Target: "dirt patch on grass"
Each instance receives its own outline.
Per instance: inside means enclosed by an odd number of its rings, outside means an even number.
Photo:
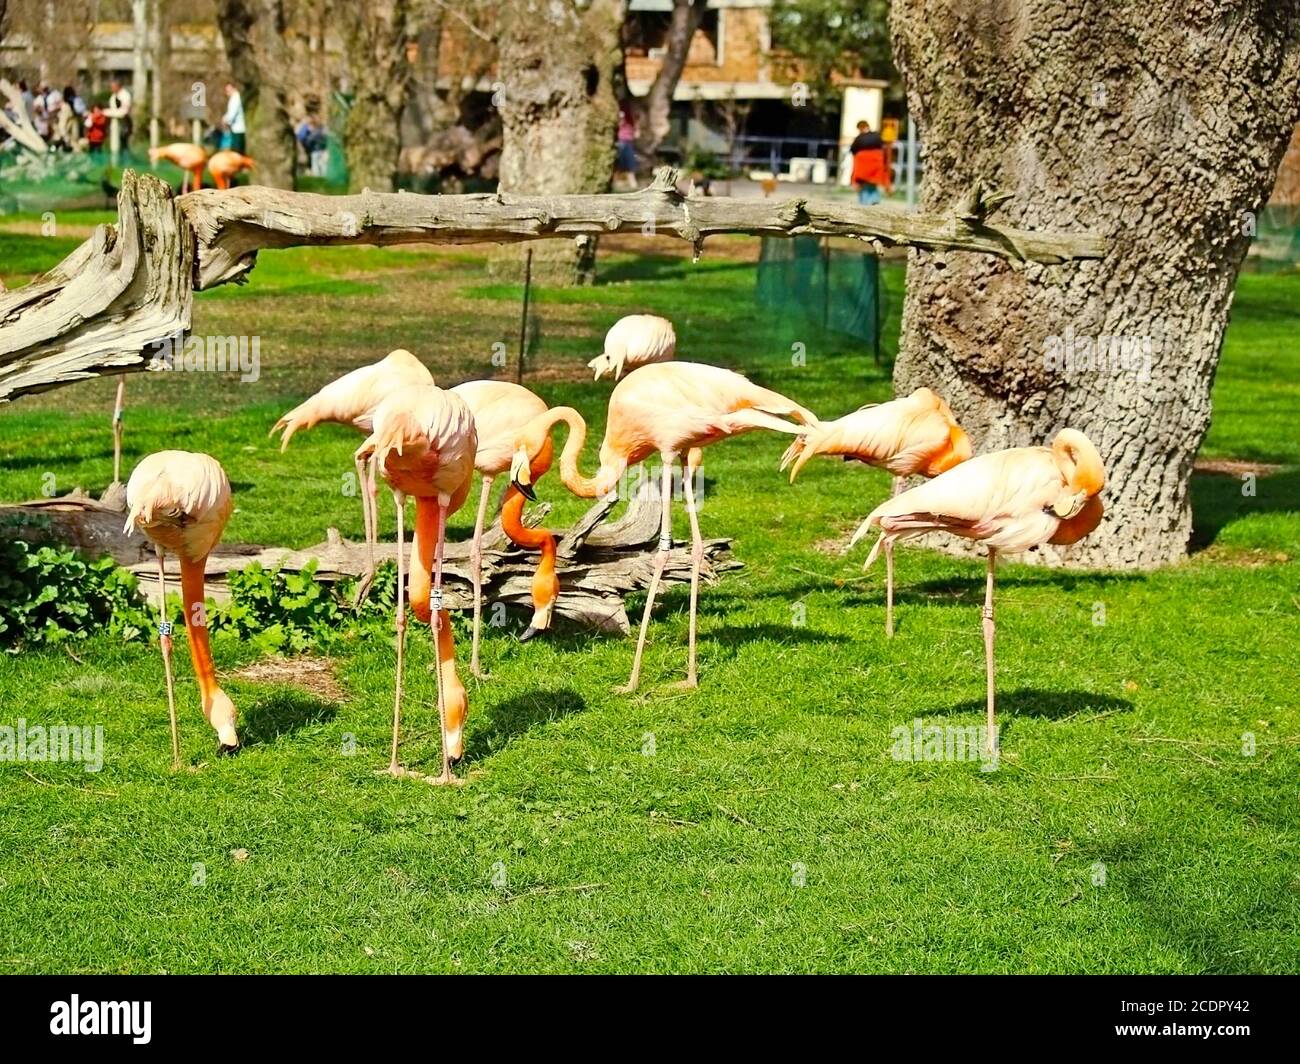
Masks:
[[[344,699],[345,693],[334,675],[332,662],[327,659],[306,657],[274,658],[258,662],[240,669],[234,674],[238,679],[261,684],[280,684],[298,687],[324,700],[338,702]]]
[[[1232,459],[1197,459],[1194,464],[1194,472],[1209,475],[1239,476],[1250,474],[1262,477],[1271,476],[1281,471],[1284,467],[1278,464]]]

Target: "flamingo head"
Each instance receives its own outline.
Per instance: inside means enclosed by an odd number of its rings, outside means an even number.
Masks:
[[[202,708],[205,717],[217,733],[220,745],[219,752],[224,754],[235,753],[240,747],[240,741],[236,730],[237,712],[232,700],[221,688],[215,687],[203,695]]]
[[[594,370],[594,379],[599,380],[607,371],[615,381],[621,376],[623,368],[623,358],[615,356],[606,350],[600,355],[588,362],[588,367]]]
[[[531,501],[536,501],[536,496],[531,485],[532,478],[528,453],[524,446],[520,445],[516,449],[512,459],[510,476],[511,484],[524,496]]]

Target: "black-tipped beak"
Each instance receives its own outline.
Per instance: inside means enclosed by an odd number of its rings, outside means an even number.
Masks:
[[[242,744],[228,745],[219,742],[217,749],[217,756],[222,757],[235,756],[242,748]]]
[[[463,759],[463,755],[459,756],[448,756],[448,763],[449,767],[457,767]]]
[[[542,630],[530,625],[529,625],[519,637],[519,641],[522,643],[526,642],[541,634]]]
[[[537,497],[531,485],[523,484],[513,479],[512,484],[524,497],[530,501],[537,502]]]

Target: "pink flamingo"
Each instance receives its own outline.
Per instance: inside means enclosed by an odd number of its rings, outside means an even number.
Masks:
[[[654,599],[672,546],[671,525],[672,470],[676,461],[685,454],[683,490],[693,541],[687,677],[682,687],[697,686],[696,653],[697,602],[703,543],[699,528],[694,489],[703,447],[728,437],[763,428],[794,434],[799,429],[784,417],[805,425],[818,424],[814,414],[786,397],[756,385],[731,370],[685,362],[664,362],[640,367],[617,383],[609,399],[605,436],[600,449],[600,466],[594,478],[579,474],[577,460],[586,438],[586,424],[576,410],[568,407],[553,408],[529,423],[520,434],[511,473],[512,485],[531,498],[529,456],[536,452],[554,424],[564,421],[570,431],[561,455],[561,482],[577,496],[592,499],[613,491],[626,470],[657,452],[663,460],[661,537],[648,590],[630,679],[622,692],[636,691]]]
[[[224,150],[214,153],[208,160],[208,168],[218,189],[227,189],[231,187],[234,176],[244,170],[253,170],[256,165],[254,160],[248,156],[232,150]]]
[[[190,655],[201,696],[202,712],[219,737],[218,754],[234,753],[239,747],[236,707],[217,682],[210,649],[204,602],[204,577],[207,558],[220,539],[233,508],[230,483],[220,464],[207,454],[170,450],[149,454],[137,464],[126,486],[128,510],[124,531],[139,530],[154,544],[157,555],[160,590],[159,624],[160,644],[166,679],[174,768],[180,766],[180,750],[171,661],[171,623],[167,616],[164,551],[171,551],[179,557],[184,615]]]
[[[986,592],[983,615],[987,687],[987,747],[991,754],[995,749],[994,579],[997,553],[1018,553],[1048,543],[1067,545],[1078,541],[1097,527],[1104,511],[1098,496],[1106,480],[1099,452],[1082,432],[1063,428],[1049,446],[1011,448],[973,458],[919,486],[895,496],[875,508],[855,533],[851,545],[876,526],[882,530],[865,563],[870,567],[882,545],[940,530],[988,545]]]
[[[602,354],[588,362],[588,366],[595,371],[594,379],[599,380],[604,373],[608,372],[617,381],[625,372],[647,364],[672,360],[675,356],[676,338],[674,327],[670,321],[662,317],[646,314],[633,314],[620,319],[607,331]]]
[[[442,604],[442,568],[447,517],[463,505],[471,486],[477,442],[473,415],[462,398],[427,383],[393,392],[373,411],[373,430],[355,454],[359,462],[373,460],[394,494],[397,517],[397,554],[398,564],[396,613],[397,653],[393,732],[389,773],[394,776],[423,776],[402,768],[398,759],[401,720],[406,616],[404,596],[405,581],[404,520],[406,495],[416,498],[416,522],[411,551],[410,604],[419,621],[429,623],[435,632],[437,693],[441,740],[442,770],[428,782],[443,784],[456,782],[450,767],[463,756],[463,730],[468,708],[465,689],[456,672],[454,646],[449,616]]]
[[[510,470],[519,428],[548,410],[546,402],[529,390],[514,383],[492,380],[469,381],[450,389],[467,403],[474,417],[478,440],[475,467],[482,476],[482,485],[471,549],[471,572],[474,588],[474,600],[471,672],[480,677],[479,654],[481,619],[481,542],[490,493],[495,477]],[[507,489],[502,509],[502,529],[513,542],[527,549],[540,549],[541,555],[532,583],[533,617],[520,639],[525,642],[549,628],[559,589],[555,568],[556,537],[547,529],[529,529],[522,523],[523,495],[512,487]],[[542,437],[535,449],[529,452],[530,471],[534,482],[550,468],[553,448],[548,437]]]
[[[804,464],[815,454],[842,456],[845,461],[858,461],[893,472],[896,495],[902,483],[901,478],[916,474],[931,478],[970,458],[972,449],[968,436],[956,422],[947,403],[930,389],[921,387],[908,396],[877,405],[868,405],[840,418],[805,430],[793,441],[783,456],[780,469],[790,466],[791,484]],[[892,542],[885,543],[887,582],[885,635],[893,637],[894,574]]]
[[[376,363],[360,367],[329,383],[309,398],[280,417],[270,430],[270,435],[282,430],[281,453],[285,451],[296,431],[309,429],[322,422],[345,424],[368,436],[373,430],[374,412],[382,401],[392,393],[434,383],[433,375],[412,353],[404,349],[396,349]],[[359,459],[354,462],[363,509],[363,519],[367,548],[367,568],[358,584],[355,599],[358,604],[363,600],[374,578],[376,566],[375,555],[378,516],[375,498],[375,472],[373,466],[368,472]]]
[[[201,146],[186,142],[177,142],[148,150],[151,163],[156,164],[161,158],[171,162],[183,171],[182,194],[190,191],[190,182],[193,178],[193,189],[197,190],[202,188],[202,174],[207,158],[206,153]]]

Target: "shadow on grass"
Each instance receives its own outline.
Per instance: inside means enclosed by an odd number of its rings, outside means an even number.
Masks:
[[[1021,688],[1013,691],[997,693],[995,705],[1000,720],[1010,717],[1035,717],[1047,719],[1060,719],[1076,714],[1131,711],[1134,707],[1132,701],[1114,696],[1079,690],[1054,690],[1034,688]],[[987,708],[983,698],[963,701],[943,712],[955,715],[976,713],[983,714]]]
[[[291,734],[306,726],[330,721],[338,713],[336,705],[291,687],[280,687],[261,697],[242,715],[241,740],[245,746],[268,745],[283,735]]]
[[[465,761],[470,763],[500,751],[515,737],[523,734],[535,726],[557,720],[586,709],[586,700],[572,687],[538,688],[490,705],[479,717],[472,742],[467,744]]]
[[[1240,476],[1208,473],[1194,473],[1191,483],[1193,526],[1190,547],[1195,552],[1211,546],[1225,527],[1235,521],[1257,513],[1300,511],[1300,468],[1288,468],[1266,477],[1258,477],[1254,484],[1255,496],[1242,495],[1247,483]]]

